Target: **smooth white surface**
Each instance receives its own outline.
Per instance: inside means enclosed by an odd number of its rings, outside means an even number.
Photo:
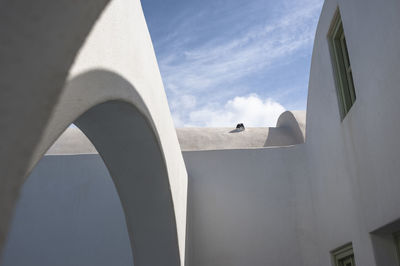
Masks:
[[[400,208],[400,166],[398,152],[400,148],[399,136],[400,62],[400,3],[396,0],[379,1],[371,0],[327,0],[323,8],[316,35],[310,77],[306,135],[302,124],[294,131],[296,138],[307,136],[306,143],[297,146],[256,149],[205,151],[186,151],[184,155],[190,179],[189,188],[188,235],[186,248],[187,266],[231,265],[289,265],[318,266],[331,264],[331,251],[349,242],[353,242],[356,264],[363,266],[394,266],[398,263],[393,250],[392,233],[399,230]],[[135,108],[134,117],[146,120],[141,127],[148,125],[154,135],[152,139],[153,155],[161,154],[165,161],[173,198],[179,238],[180,257],[183,262],[186,224],[186,173],[157,68],[144,20],[137,1],[127,2],[115,0],[101,19],[79,55],[63,94],[31,163],[31,167],[68,125],[93,106],[108,100],[122,100]],[[339,6],[349,51],[357,100],[342,122],[340,118],[327,35],[334,15]],[[206,141],[194,142],[191,136],[201,133],[188,130],[188,144],[202,145],[212,139],[213,132],[206,131]],[[112,48],[118,41],[110,42],[110,37],[123,43],[120,49]],[[114,158],[115,162],[131,158],[125,155]],[[159,173],[163,173],[163,164],[157,164]],[[277,122],[281,127],[287,124],[283,121]],[[250,138],[248,143],[261,141]],[[130,171],[120,171],[126,177]],[[291,119],[290,112],[283,115]],[[132,15],[139,20],[131,21]],[[159,145],[154,146],[154,137]],[[148,162],[157,157],[149,157]]]
[[[46,155],[60,155],[65,154],[63,155],[72,154],[70,155],[79,154],[98,154],[98,153],[95,147],[79,128],[75,127],[68,127],[53,144],[46,153]]]
[[[312,205],[308,205],[309,211],[302,209],[298,213],[313,213],[308,217],[300,215],[315,245],[313,251],[320,255],[319,262],[312,264],[306,260],[312,257],[311,251],[304,253],[305,265],[324,265],[329,263],[329,251],[352,240],[357,265],[393,265],[375,261],[374,254],[369,233],[400,218],[400,196],[398,192],[400,167],[398,153],[400,146],[398,138],[400,131],[400,124],[398,120],[400,109],[398,102],[400,98],[400,77],[398,73],[400,66],[400,3],[394,0],[382,1],[367,0],[343,1],[327,0],[324,5],[317,31],[312,60],[307,115],[307,131],[306,156],[309,172],[308,179]],[[335,84],[327,39],[327,34],[338,5],[340,9],[351,63],[357,100],[345,119],[341,123],[337,101]],[[305,244],[311,242],[304,239]]]
[[[257,148],[279,146],[286,146],[304,143],[305,139],[305,119],[306,115],[304,111],[296,111],[292,112],[286,111],[280,115],[276,127],[262,128],[246,128],[242,131],[239,131],[235,128],[178,128],[177,133],[180,146],[182,151],[210,150],[233,149],[238,149]]]
[[[304,143],[305,139],[305,119],[306,113],[302,111],[283,112],[277,122],[277,127],[263,128],[247,128],[239,132],[236,128],[177,128],[176,130],[181,150],[184,151],[209,150],[232,149],[242,149],[268,147],[283,146],[287,146]],[[77,154],[98,153],[93,145],[79,129],[75,127],[68,127],[53,144],[45,154]]]
[[[255,266],[258,258],[269,265],[299,265],[310,266],[331,265],[331,251],[349,242],[353,243],[356,265],[369,266],[397,266],[399,262],[395,255],[392,233],[400,230],[399,222],[400,214],[400,166],[398,152],[400,148],[399,136],[400,132],[399,113],[400,85],[400,2],[395,0],[382,1],[366,0],[343,1],[327,0],[324,5],[316,34],[310,77],[307,116],[306,143],[293,150],[285,148],[266,148],[263,155],[259,150],[244,151],[186,152],[184,154],[190,178],[188,247],[187,254],[190,265],[218,265],[233,257],[239,266],[243,260],[252,260]],[[342,122],[340,118],[327,35],[334,15],[339,6],[349,52],[357,98],[354,105]],[[294,224],[288,224],[279,207],[284,206],[289,213],[294,210]],[[284,186],[271,190],[270,182],[283,182],[289,180]],[[272,225],[267,223],[265,217],[279,217],[283,218]],[[283,153],[281,160],[273,161],[274,153]],[[282,194],[288,196],[279,203],[274,201]],[[271,247],[257,253],[258,246]],[[293,233],[289,236],[281,233],[282,229]],[[259,184],[252,190],[245,189],[254,184]],[[394,222],[394,226],[385,226]],[[259,193],[264,188],[265,194]]]
[[[304,172],[299,172],[293,169],[301,169],[300,163],[303,150],[303,145],[281,148],[252,149],[213,151],[188,151],[183,153],[189,174],[188,205],[188,235],[186,255],[187,265],[193,266],[208,265],[227,265],[238,266],[243,265],[262,266],[302,265],[299,244],[296,237],[298,233],[296,226],[297,204],[294,198],[294,181]]]
[[[0,122],[8,128],[1,133],[5,143],[0,150],[0,185],[0,246],[3,244],[14,205],[17,199],[19,190],[29,173],[51,145],[67,127],[78,119],[83,122],[79,125],[89,135],[105,161],[106,165],[114,171],[113,178],[124,183],[118,189],[127,217],[130,235],[139,225],[147,225],[138,232],[152,232],[153,237],[158,235],[160,240],[151,246],[147,238],[137,232],[135,240],[131,235],[131,242],[141,245],[131,247],[141,254],[134,255],[136,265],[147,263],[177,265],[184,260],[185,233],[186,227],[187,174],[172,121],[151,41],[139,0],[113,0],[107,5],[107,1],[60,2],[55,5],[46,1],[26,6],[26,1],[15,1],[2,7],[1,25],[7,45],[1,45],[1,52],[7,53],[2,68],[8,70],[2,78],[2,107],[5,111],[1,113]],[[138,182],[146,187],[139,193],[141,201],[147,194],[149,213],[138,207],[138,200],[129,191],[131,185],[136,185],[133,190],[138,189]],[[148,169],[138,177],[135,165],[135,156],[140,160],[153,161],[154,167],[142,163],[138,169]],[[122,122],[138,121],[138,135],[132,135],[133,125],[129,124],[125,130]],[[127,148],[119,161],[115,152],[125,144]],[[120,137],[111,130],[113,126],[122,132]],[[132,210],[141,211],[133,220]],[[138,153],[134,153],[135,142],[140,148]],[[118,108],[123,108],[121,117],[117,116]],[[100,112],[105,117],[96,123]],[[139,247],[146,246],[144,253]],[[153,256],[152,252],[158,252],[158,256]],[[129,179],[130,174],[137,179]],[[95,131],[96,127],[104,131]],[[113,141],[119,145],[112,146]],[[131,118],[124,116],[129,113]]]
[[[140,1],[112,0],[95,25],[78,55],[70,71],[69,80],[44,138],[47,144],[49,139],[55,140],[70,123],[60,126],[60,121],[67,119],[71,122],[90,107],[105,101],[118,99],[132,104],[144,115],[155,132],[166,164],[174,204],[181,255],[184,253],[186,205],[187,175],[174,128],[161,78],[150,37],[141,7]],[[125,78],[130,88],[119,82],[112,82],[112,77],[101,77],[102,68]],[[50,145],[43,143],[36,154],[43,154]],[[94,73],[90,78],[84,75]],[[77,78],[81,79],[76,82]]]
[[[79,265],[86,266],[105,265],[125,266],[133,265],[133,261],[130,243],[123,210],[114,184],[104,164],[98,154],[85,155],[47,156],[43,157],[22,188],[21,193],[13,219],[12,225],[4,251],[1,265],[6,266],[18,265],[23,266],[37,265],[46,266],[57,265],[62,266]]]
[[[0,137],[2,141],[0,152],[0,250],[4,243],[12,213],[17,199],[19,190],[29,172],[30,166],[35,148],[39,145],[40,140],[62,92],[66,77],[77,53],[98,17],[107,4],[108,0],[90,0],[72,3],[68,0],[57,1],[47,0],[28,2],[21,0],[1,2],[0,15],[0,30],[2,34],[0,49],[0,68],[2,72],[0,83],[0,99],[1,103],[0,122]]]

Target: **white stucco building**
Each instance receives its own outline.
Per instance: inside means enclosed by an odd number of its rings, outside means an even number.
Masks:
[[[317,27],[310,75],[307,112],[295,111],[282,113],[275,128],[252,128],[233,133],[232,128],[174,129],[151,41],[139,0],[89,0],[80,2],[43,0],[28,4],[22,0],[13,0],[0,7],[0,68],[4,74],[0,79],[0,195],[0,244],[2,265],[171,265],[204,266],[224,265],[315,266],[326,265],[399,266],[400,226],[400,140],[400,87],[400,2],[396,0],[326,0]],[[78,128],[67,128],[73,122]]]

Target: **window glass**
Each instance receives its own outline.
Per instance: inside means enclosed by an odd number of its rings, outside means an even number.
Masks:
[[[354,266],[356,265],[355,262],[353,250],[352,245],[351,243],[337,249],[333,251],[332,252],[333,261],[335,266]]]
[[[346,38],[344,32],[343,26],[339,12],[338,12],[333,21],[331,28],[329,37],[331,45],[332,56],[334,71],[336,75],[337,95],[338,95],[339,107],[342,119],[346,116],[356,99],[352,71],[349,54],[348,52]]]

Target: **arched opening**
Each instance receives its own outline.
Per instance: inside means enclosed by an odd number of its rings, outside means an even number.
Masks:
[[[126,217],[127,225],[131,240],[132,249],[135,265],[179,265],[179,256],[175,218],[165,162],[154,132],[142,114],[130,104],[119,101],[110,101],[93,107],[76,120],[75,124],[88,136],[102,157],[117,188]]]
[[[175,218],[167,171],[163,155],[153,129],[142,113],[137,110],[131,103],[115,100],[98,104],[86,111],[74,121],[75,125],[81,129],[94,145],[108,170],[114,184],[120,200],[124,214],[132,252],[135,265],[180,265]],[[33,245],[40,244],[35,239],[31,239]],[[51,251],[41,250],[44,256]],[[65,169],[65,164],[59,170]],[[40,217],[41,210],[37,210]],[[83,261],[81,265],[88,265]],[[36,167],[40,169],[41,163]]]
[[[15,211],[1,261],[3,266],[24,265],[62,266],[73,265],[134,265],[124,213],[116,189],[105,165],[94,147],[84,134],[76,127],[70,127],[62,134],[36,166],[22,187],[20,196]]]
[[[7,70],[1,82],[0,136],[3,141],[0,150],[0,254],[6,238],[19,191],[26,178],[45,152],[69,124],[91,108],[112,100],[125,101],[133,113],[142,114],[146,129],[139,134],[151,136],[154,146],[150,149],[159,151],[156,159],[151,164],[163,163],[157,169],[166,168],[169,172],[153,178],[136,178],[136,171],[130,172],[129,165],[133,165],[136,159],[134,153],[144,154],[133,144],[118,148],[133,159],[117,163],[104,160],[116,185],[126,217],[129,235],[136,254],[134,264],[180,264],[176,254],[180,254],[184,262],[187,174],[170,116],[161,78],[141,7],[140,1],[108,0],[87,1],[76,3],[63,0],[57,2],[46,0],[40,3],[31,3],[27,9],[24,1],[16,0],[2,6],[0,20],[4,28],[4,39],[8,40],[1,48],[5,57],[0,62],[1,67]],[[142,189],[140,195],[136,195],[142,202],[143,210],[131,202],[135,197],[128,194],[136,191],[127,191],[126,185],[136,185]],[[103,146],[100,152],[101,141],[94,143],[103,158],[109,159],[113,156],[112,149]],[[136,182],[128,178],[122,172],[132,173]],[[119,119],[118,115],[108,120],[112,123]],[[179,247],[177,241],[176,230],[179,236]],[[108,136],[112,141],[117,137]],[[138,165],[144,162],[137,159]],[[162,225],[157,227],[156,220]],[[156,169],[148,174],[155,174]],[[172,206],[171,196],[175,202]]]

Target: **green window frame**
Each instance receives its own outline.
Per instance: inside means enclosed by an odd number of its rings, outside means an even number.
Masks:
[[[331,252],[332,258],[334,265],[335,266],[356,266],[355,261],[353,249],[351,242]]]
[[[352,70],[348,51],[347,46],[346,38],[344,32],[343,25],[339,11],[337,11],[332,24],[331,28],[329,32],[328,37],[330,43],[332,60],[334,71],[336,77],[336,81],[337,93],[341,117],[342,121],[353,105],[356,99],[356,95],[354,86]]]

